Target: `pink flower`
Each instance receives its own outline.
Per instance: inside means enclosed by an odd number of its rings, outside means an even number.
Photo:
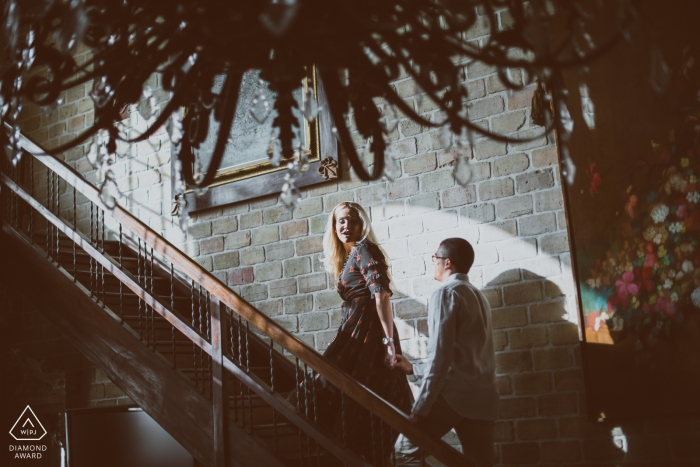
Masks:
[[[646,255],[646,259],[644,263],[644,267],[649,268],[653,268],[657,261],[657,256],[653,253],[647,253]],[[628,274],[633,274],[631,273],[625,273]]]
[[[686,205],[684,204],[680,205],[679,205],[676,212],[676,216],[679,218],[684,218],[687,216]]]
[[[658,312],[662,311],[667,317],[671,318],[675,316],[676,312],[674,303],[671,297],[659,297],[656,302],[654,306],[654,310]]]
[[[634,273],[629,271],[624,273],[621,280],[616,281],[616,285],[618,294],[625,302],[629,294],[635,296],[639,293],[638,285],[632,282],[634,278]]]

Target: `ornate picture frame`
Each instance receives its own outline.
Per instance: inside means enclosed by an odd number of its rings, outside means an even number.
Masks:
[[[184,192],[190,213],[282,192],[287,165],[273,166],[268,153],[271,149],[269,136],[272,130],[273,114],[269,115],[261,125],[250,117],[249,111],[253,97],[262,92],[272,107],[274,96],[257,77],[255,69],[246,75],[242,84],[236,115],[231,132],[230,143],[226,150],[222,164],[212,184],[204,194],[196,195],[191,189]],[[327,101],[322,82],[313,66],[311,76],[303,86],[312,86],[320,111],[316,119],[310,124],[299,114],[300,135],[304,140],[309,166],[295,179],[295,185],[300,188],[337,179],[340,175],[339,153],[336,140],[332,133],[333,124],[327,105]],[[197,158],[206,168],[218,131],[210,131],[209,137],[198,150]],[[210,124],[213,130],[218,128],[218,123],[212,118]],[[175,162],[176,158],[173,153],[170,160]],[[170,187],[173,193],[174,179]],[[299,95],[302,90],[300,82]]]
[[[700,271],[700,249],[696,249],[700,227],[700,195],[695,195],[700,164],[698,139],[693,126],[700,114],[697,102],[698,72],[692,65],[700,45],[692,27],[678,28],[685,21],[676,15],[657,15],[661,52],[668,64],[670,84],[663,89],[649,84],[649,56],[629,54],[620,47],[592,67],[587,81],[589,94],[596,104],[594,122],[585,122],[586,100],[573,95],[569,102],[575,130],[566,145],[577,172],[574,184],[562,183],[570,244],[572,272],[574,276],[582,334],[581,346],[588,419],[612,421],[700,413],[700,365]],[[563,77],[573,85],[582,77],[571,72]]]

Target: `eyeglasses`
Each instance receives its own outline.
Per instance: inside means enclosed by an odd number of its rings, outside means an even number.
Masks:
[[[435,254],[433,254],[431,258],[432,258],[432,262],[434,263],[436,259],[449,259],[448,257],[444,257],[438,256]]]

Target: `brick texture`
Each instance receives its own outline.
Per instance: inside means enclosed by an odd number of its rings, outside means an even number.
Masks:
[[[495,452],[499,465],[589,465],[598,467],[640,465],[643,454],[653,456],[654,465],[697,466],[699,424],[693,423],[682,434],[650,433],[646,423],[631,421],[622,427],[630,436],[630,452],[624,453],[611,443],[610,427],[587,421],[578,327],[571,270],[563,200],[557,165],[557,149],[547,136],[516,145],[480,138],[466,151],[474,175],[466,188],[456,183],[452,172],[458,151],[444,149],[437,129],[420,127],[401,116],[398,128],[390,137],[387,153],[401,165],[396,180],[363,183],[347,168],[337,182],[301,188],[302,198],[298,207],[291,212],[273,195],[193,214],[189,229],[182,233],[169,213],[170,167],[169,143],[164,128],[153,137],[164,144],[139,143],[131,148],[130,157],[118,159],[113,168],[125,195],[124,207],[155,228],[180,249],[226,282],[233,290],[317,350],[324,350],[337,331],[341,303],[334,282],[321,266],[322,242],[328,213],[341,201],[357,201],[370,211],[374,229],[392,258],[394,285],[393,308],[402,343],[409,358],[425,357],[427,300],[437,285],[429,257],[444,237],[461,237],[473,242],[477,255],[471,281],[482,290],[491,306],[498,365],[498,390],[502,396],[501,419],[497,424]],[[542,131],[530,124],[530,104],[535,85],[511,93],[499,82],[495,67],[476,62],[464,63],[470,116],[489,129],[529,138]],[[19,120],[24,131],[40,144],[50,148],[82,131],[95,118],[89,83],[64,93],[62,106],[48,116],[28,103]],[[403,76],[393,84],[406,102],[429,119],[438,120],[436,106],[418,96],[421,91],[411,79]],[[127,400],[109,381],[98,378],[80,390],[88,404],[115,404]],[[64,154],[65,161],[95,184],[98,176],[86,159],[88,143]],[[495,16],[500,24],[491,25],[481,10],[468,37],[484,42],[492,27],[507,27],[513,21],[504,10]],[[86,234],[89,228],[87,203],[78,204],[79,226]],[[152,87],[163,104],[167,99],[156,76]],[[125,124],[137,126],[139,117],[132,107]],[[511,70],[515,82],[528,82],[519,70]],[[36,193],[46,193],[44,182],[38,182]],[[84,59],[88,52],[83,47],[75,59]],[[683,426],[679,418],[671,418],[671,426]],[[647,448],[645,440],[653,440],[657,448]]]

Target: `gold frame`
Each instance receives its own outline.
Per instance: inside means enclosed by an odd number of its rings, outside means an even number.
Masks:
[[[264,160],[266,161],[243,164],[218,171],[214,178],[214,181],[208,186],[213,187],[238,181],[279,171],[286,170],[286,164],[282,163],[279,167],[273,167],[269,160]],[[310,142],[309,147],[306,151],[306,155],[310,163],[321,161],[320,140],[320,131],[319,120],[318,118],[311,124],[304,118],[306,141]],[[317,81],[316,67],[313,65],[311,76],[312,85],[315,99],[319,101]],[[308,78],[303,81],[303,89],[305,92],[308,88]],[[189,189],[184,193],[189,193],[194,190]]]

